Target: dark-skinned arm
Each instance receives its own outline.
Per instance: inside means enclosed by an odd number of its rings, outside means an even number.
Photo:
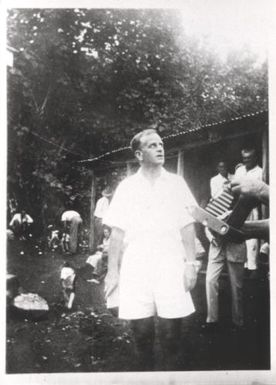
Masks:
[[[269,238],[269,219],[263,219],[265,220],[247,221],[242,226],[241,230],[244,234],[246,239],[256,238],[261,239],[268,240]]]

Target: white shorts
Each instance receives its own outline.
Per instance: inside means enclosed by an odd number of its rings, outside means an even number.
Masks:
[[[183,278],[185,265],[184,266],[183,255],[166,257],[149,255],[140,256],[138,257],[130,254],[124,256],[120,276],[119,301],[119,317],[125,319],[138,319],[145,318],[157,315],[163,318],[181,318],[189,315],[195,310],[190,293],[185,291]]]

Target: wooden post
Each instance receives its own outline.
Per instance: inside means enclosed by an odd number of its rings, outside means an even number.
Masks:
[[[178,150],[177,168],[177,174],[183,177],[184,177],[184,154],[183,150]]]
[[[91,188],[90,215],[90,224],[89,243],[89,251],[92,252],[94,251],[95,241],[95,224],[94,215],[95,207],[96,201],[95,203],[96,193],[96,180],[95,175],[93,170],[92,169],[91,176]]]

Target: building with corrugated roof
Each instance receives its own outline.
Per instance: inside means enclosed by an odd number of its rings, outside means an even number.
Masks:
[[[172,134],[163,137],[166,155],[165,169],[178,174],[184,176],[198,202],[201,206],[205,206],[210,197],[210,193],[209,186],[210,178],[216,174],[216,166],[219,160],[225,160],[230,168],[230,172],[234,172],[234,168],[241,160],[241,150],[243,147],[252,146],[256,148],[258,156],[258,162],[263,168],[263,180],[269,183],[269,156],[268,133],[268,111],[260,111],[255,113],[239,116],[230,120],[221,121]],[[138,165],[131,151],[130,147],[121,147],[123,148],[114,149],[99,156],[79,162],[92,170],[91,207],[91,238],[90,247],[93,248],[93,235],[94,221],[93,214],[95,206],[95,176],[100,175],[107,175],[114,168],[121,168],[123,172],[129,175],[137,169]]]

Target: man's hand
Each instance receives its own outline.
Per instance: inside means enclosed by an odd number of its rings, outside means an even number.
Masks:
[[[231,182],[231,186],[233,193],[242,195],[242,196],[254,198],[266,204],[268,204],[269,198],[269,188],[267,184],[262,181],[249,178],[245,177],[247,178],[234,178]]]
[[[119,282],[119,274],[115,272],[108,272],[105,278],[104,284],[105,282],[104,289],[105,296],[106,298],[108,297],[115,291],[118,286]]]
[[[185,265],[184,276],[184,284],[185,290],[186,292],[190,291],[195,287],[197,279],[197,270],[195,264],[186,263]]]

